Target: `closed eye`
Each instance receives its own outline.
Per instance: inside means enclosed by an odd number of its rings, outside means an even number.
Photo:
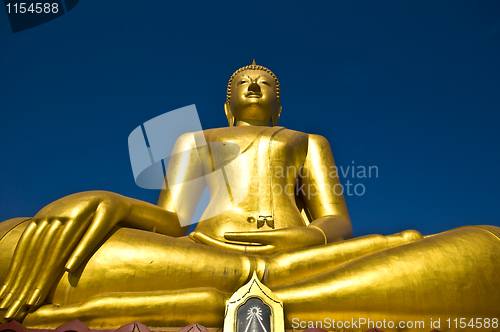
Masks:
[[[270,84],[266,81],[261,81],[258,83],[264,84],[268,86],[270,86]]]
[[[237,84],[240,85],[248,83],[248,82],[244,80],[242,81],[241,81]]]

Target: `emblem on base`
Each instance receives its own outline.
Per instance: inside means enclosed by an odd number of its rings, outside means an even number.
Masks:
[[[224,332],[284,332],[284,323],[283,304],[271,290],[260,282],[255,272],[250,281],[235,292],[232,296],[226,303],[224,323]]]

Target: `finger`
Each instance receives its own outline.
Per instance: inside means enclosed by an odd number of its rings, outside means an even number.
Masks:
[[[241,252],[246,253],[257,253],[261,252],[263,253],[267,252],[273,248],[270,246],[260,245],[256,246],[246,245],[239,245],[227,243],[217,240],[206,235],[198,232],[194,232],[190,234],[190,238],[193,238],[196,242],[212,246],[213,247]]]
[[[42,303],[45,299],[53,285],[64,272],[64,266],[68,257],[74,249],[82,236],[92,216],[86,218],[88,219],[80,223],[75,220],[72,220],[64,225],[57,233],[55,241],[51,241],[50,254],[44,262],[44,267],[38,275],[31,289],[31,293],[27,298],[26,304],[29,306],[36,306]],[[75,228],[77,224],[79,228]]]
[[[248,242],[244,240],[242,241],[233,240],[229,239],[226,238],[227,242],[226,240],[225,243],[233,244],[243,246],[261,246],[266,245],[262,242]]]
[[[58,220],[51,223],[40,242],[35,260],[33,262],[29,275],[22,285],[17,296],[17,301],[14,302],[6,313],[5,318],[8,319],[14,318],[22,307],[26,305],[26,299],[31,292],[39,272],[50,254],[50,249],[54,238],[61,227],[62,223]]]
[[[27,306],[23,306],[18,312],[14,319],[19,322],[22,322],[26,316],[29,312],[29,308]]]
[[[220,241],[201,233],[195,232],[194,232],[190,234],[190,237],[194,239],[196,242],[214,247],[224,249],[239,251],[244,252],[244,246],[237,245],[225,243]]]
[[[119,213],[116,210],[111,216],[108,212],[110,206],[104,205],[99,205],[94,215],[85,222],[85,226],[82,230],[87,229],[81,241],[76,241],[75,245],[76,247],[73,251],[65,267],[67,270],[71,272],[77,269],[83,262],[93,251],[104,238],[112,229],[117,222]],[[87,226],[89,222],[91,222],[89,227]]]
[[[0,301],[9,292],[7,292],[9,285],[11,285],[15,279],[18,270],[22,262],[22,258],[28,245],[31,238],[37,227],[37,222],[32,221],[24,231],[21,237],[15,250],[15,252],[10,264],[6,279],[5,280],[0,291]]]
[[[22,255],[16,256],[16,263],[18,266],[16,273],[10,277],[9,284],[5,292],[5,296],[0,304],[0,310],[8,308],[17,294],[17,291],[29,274],[29,270],[33,257],[36,252],[35,248],[39,240],[43,235],[46,229],[48,222],[44,220],[37,224],[35,223],[35,227],[29,227],[30,229],[28,233],[32,233],[31,236],[27,237],[22,249]]]
[[[37,252],[37,247],[40,240],[47,229],[48,222],[45,220],[39,223],[28,244],[25,250],[24,254],[21,258],[21,264],[10,288],[0,304],[0,309],[4,309],[8,307],[12,299],[16,297],[16,293],[30,272],[31,265],[34,259]]]
[[[240,251],[244,252],[244,248],[243,246],[228,244],[220,241],[201,233],[195,232],[193,232],[188,236],[197,242],[203,244],[218,248],[225,249]]]
[[[274,243],[276,238],[280,231],[260,231],[258,232],[226,232],[224,235],[225,238],[229,240],[236,241],[251,243],[272,244]]]
[[[265,245],[261,246],[247,246],[245,247],[246,251],[244,251],[248,254],[268,255],[270,255],[275,253],[278,251],[275,246],[271,245]]]

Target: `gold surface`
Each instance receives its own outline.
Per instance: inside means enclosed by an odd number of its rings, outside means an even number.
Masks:
[[[236,290],[250,280],[253,273],[283,301],[288,327],[295,321],[350,320],[361,318],[375,320],[425,320],[427,324],[421,331],[430,331],[429,320],[462,318],[500,318],[500,255],[499,228],[492,226],[462,228],[424,238],[414,230],[389,236],[373,235],[352,239],[352,230],[343,195],[333,189],[340,181],[329,173],[335,164],[328,141],[321,136],[303,133],[276,126],[281,113],[278,81],[267,68],[251,65],[237,71],[231,79],[228,89],[228,101],[224,107],[230,126],[181,136],[173,149],[180,158],[173,158],[167,168],[167,183],[156,205],[106,192],[84,192],[65,197],[46,206],[28,222],[14,227],[17,221],[0,223],[0,307],[1,321],[17,319],[29,327],[54,327],[77,318],[91,327],[118,327],[135,319],[151,326],[184,326],[197,322],[208,327],[222,327],[225,303]],[[187,228],[179,226],[179,218],[190,218],[206,186],[210,189],[212,199],[195,231],[187,237]],[[237,158],[231,158],[210,147],[229,143],[229,147],[237,145],[240,152]],[[187,188],[181,184],[203,176],[205,180]],[[207,142],[207,149],[200,149],[200,137]],[[219,169],[223,174],[222,181],[214,177]],[[385,327],[385,331],[397,330]]]

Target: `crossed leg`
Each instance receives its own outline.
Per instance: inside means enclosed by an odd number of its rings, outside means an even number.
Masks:
[[[498,315],[499,281],[500,244],[498,228],[467,227],[421,239],[417,232],[409,231],[387,237],[377,235],[354,239],[340,243],[280,253],[267,257],[239,254],[197,244],[184,238],[176,239],[157,234],[128,229],[120,229],[107,240],[77,272],[63,275],[48,303],[26,317],[25,324],[31,327],[57,326],[76,317],[93,327],[116,326],[135,319],[152,326],[184,326],[196,321],[206,326],[222,326],[225,302],[233,292],[247,281],[254,270],[284,303],[287,320],[324,320],[328,315],[347,320],[369,315],[374,319],[380,318],[389,319],[394,311],[400,318],[455,315]],[[436,298],[447,298],[446,302],[437,301]]]

